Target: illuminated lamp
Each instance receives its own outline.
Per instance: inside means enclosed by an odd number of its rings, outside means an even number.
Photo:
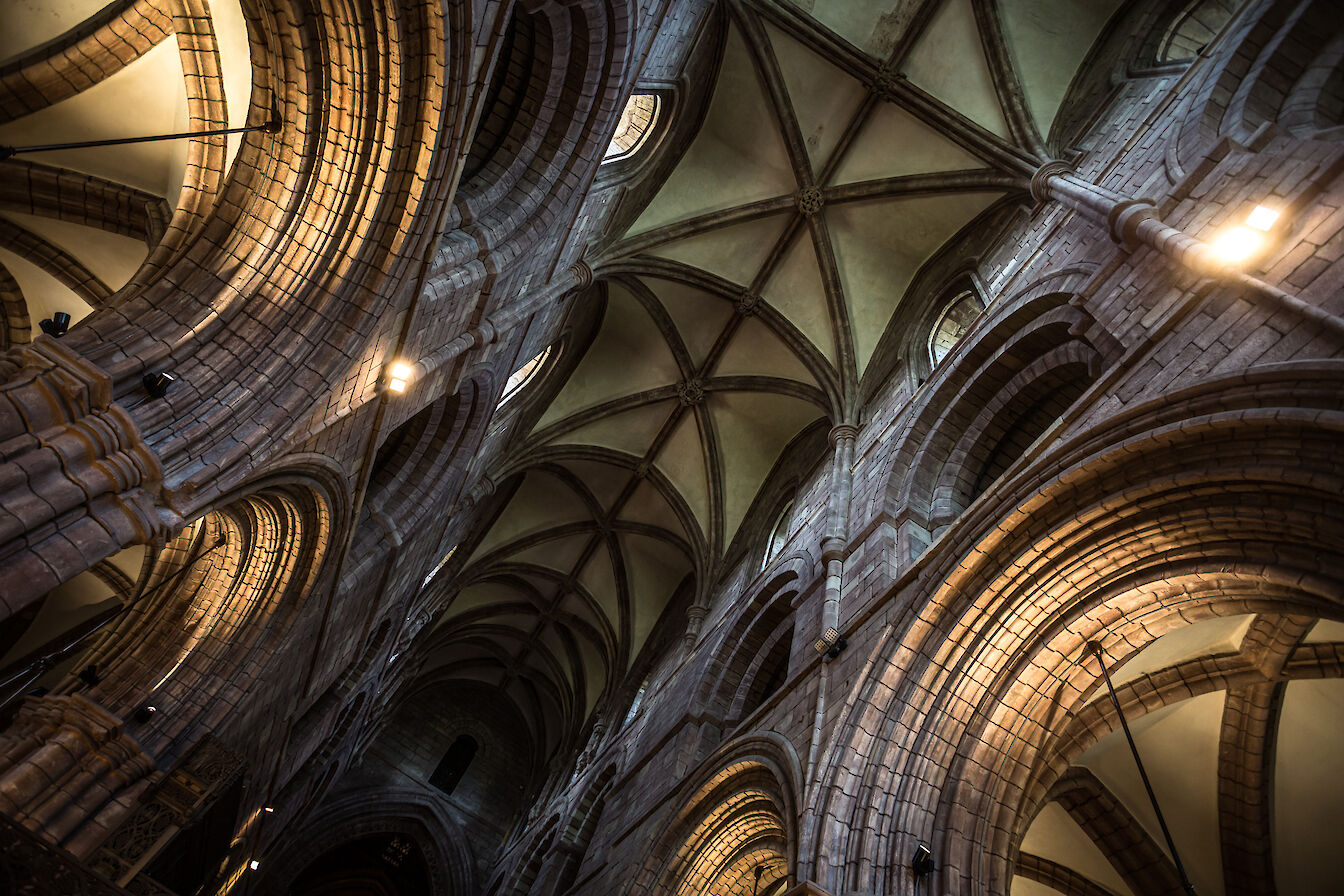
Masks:
[[[413,372],[411,366],[403,362],[395,362],[388,368],[388,388],[393,392],[400,393],[404,392]]]
[[[1247,216],[1245,223],[1227,228],[1214,238],[1212,245],[1213,251],[1222,261],[1234,264],[1245,262],[1263,249],[1267,243],[1266,235],[1273,227],[1280,217],[1280,211],[1258,204]]]

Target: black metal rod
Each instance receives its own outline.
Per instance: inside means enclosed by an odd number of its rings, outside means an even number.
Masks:
[[[99,147],[234,134],[245,133],[255,131],[278,132],[281,124],[278,116],[273,114],[272,118],[263,124],[231,128],[214,129],[201,131],[77,142],[29,146],[0,146],[0,160],[8,159],[16,154]]]
[[[1087,648],[1097,656],[1110,697],[1119,717],[1126,738],[1142,781],[1173,859],[1184,890],[1188,893],[1195,894],[1195,889],[1188,877],[1146,771],[1117,695],[1110,678],[1103,648],[1099,641],[1088,641]]]
[[[4,691],[14,683],[28,676],[28,682],[35,681],[61,661],[71,652],[114,621],[118,619],[128,610],[160,592],[165,587],[175,584],[202,559],[227,543],[227,536],[222,533],[209,548],[201,551],[170,576],[131,602],[95,617],[84,624],[57,637],[62,642],[54,648],[51,641],[40,647],[43,652],[40,656],[28,661],[0,684],[0,691]],[[0,698],[0,709],[6,708],[20,693],[11,693]]]

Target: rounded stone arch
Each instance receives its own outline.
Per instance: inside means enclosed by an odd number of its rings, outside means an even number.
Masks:
[[[157,756],[173,755],[185,749],[201,732],[227,730],[227,720],[257,682],[290,631],[308,596],[330,572],[329,551],[344,509],[344,491],[328,480],[291,469],[266,475],[222,497],[161,551],[137,595],[87,654],[103,673],[103,681],[88,690],[88,696],[118,716],[130,719],[139,707],[151,702],[159,710],[149,722],[136,725],[136,740]],[[261,699],[281,699],[278,693]]]
[[[453,222],[459,230],[449,236],[450,251],[468,261],[482,247],[499,250],[504,257],[512,257],[545,236],[552,223],[547,209],[566,204],[584,179],[565,176],[567,170],[595,169],[602,161],[606,136],[619,116],[626,70],[633,61],[630,55],[637,9],[626,0],[592,1],[574,4],[547,0],[514,8],[484,95],[484,104],[470,147],[454,204]]]
[[[751,595],[747,597],[731,625],[727,627],[713,656],[711,667],[719,670],[717,674],[706,677],[695,702],[696,713],[706,713],[721,720],[729,731],[770,695],[764,689],[776,663],[782,661],[787,672],[794,632],[794,601],[800,588],[813,578],[815,563],[810,557],[795,553],[775,564],[770,577]]]
[[[566,893],[574,886],[584,866],[594,858],[590,854],[595,833],[604,813],[607,801],[614,788],[617,768],[613,763],[598,773],[588,785],[572,811],[559,838],[559,844],[564,856],[557,871],[557,885],[553,892],[561,894]]]
[[[476,892],[474,861],[467,847],[468,837],[435,797],[417,788],[397,786],[343,790],[324,803],[295,836],[285,838],[263,855],[262,868],[270,871],[260,884],[260,893],[278,895],[288,893],[290,884],[315,860],[333,845],[371,834],[399,834],[413,839],[424,854],[433,890],[425,896],[469,896]]]
[[[531,838],[524,853],[512,867],[512,874],[508,870],[509,866],[505,865],[501,872],[486,891],[494,896],[528,896],[539,875],[542,865],[556,842],[561,818],[559,814],[554,814],[543,825],[538,826],[538,833]]]
[[[1245,142],[1262,127],[1273,124],[1295,137],[1306,139],[1336,139],[1344,121],[1344,98],[1335,86],[1344,75],[1344,31],[1335,5],[1327,0],[1315,0],[1305,4],[1278,0],[1243,6],[1226,27],[1228,51],[1219,55],[1197,86],[1175,146],[1181,169],[1189,170],[1214,141],[1224,138]]]
[[[13,346],[25,344],[31,341],[32,335],[31,321],[26,300],[18,283],[4,266],[0,264],[0,353]]]
[[[427,405],[391,431],[379,446],[370,478],[368,501],[370,512],[381,515],[391,529],[404,539],[415,532],[445,490],[457,491],[466,475],[466,466],[474,454],[490,415],[488,383],[479,377],[468,377],[455,393],[443,396]]]
[[[1098,431],[1079,434],[1056,450],[1052,471],[1015,484],[1012,495],[1019,522],[1001,523],[989,512],[974,514],[940,562],[921,579],[937,585],[880,634],[872,672],[852,690],[834,748],[825,759],[817,816],[827,820],[810,857],[816,881],[831,889],[885,891],[899,886],[917,843],[931,842],[941,876],[932,886],[953,891],[1005,892],[1024,825],[1052,784],[1062,727],[1099,690],[1099,671],[1084,662],[1084,643],[1097,637],[1119,663],[1173,628],[1216,615],[1255,613],[1343,618],[1344,466],[1336,449],[1344,426],[1344,409],[1328,384],[1340,375],[1339,363],[1282,364],[1237,378],[1204,384],[1126,412]],[[1265,460],[1288,449],[1297,459],[1289,470]]]
[[[943,361],[920,407],[897,442],[904,447],[893,457],[893,477],[885,498],[888,511],[904,517],[912,531],[906,541],[910,561],[1020,459],[1029,446],[1072,406],[1113,359],[1114,345],[1094,335],[1095,321],[1071,303],[1068,293],[1044,291],[981,323],[973,340]]]
[[[766,861],[772,866],[761,879],[760,894],[773,894],[797,883],[798,817],[797,797],[802,771],[792,744],[780,734],[769,732],[746,736],[723,746],[700,765],[700,770],[688,777],[671,800],[670,816],[656,826],[665,832],[656,840],[628,891],[631,896],[676,896],[706,892],[744,894],[752,892],[751,869]]]

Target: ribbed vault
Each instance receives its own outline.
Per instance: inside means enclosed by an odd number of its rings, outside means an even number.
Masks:
[[[955,237],[991,239],[996,210],[1025,199],[1030,174],[1049,156],[1048,135],[1075,71],[1116,4],[1060,0],[1046,9],[1023,0],[948,0],[940,2],[790,4],[743,0],[716,9],[703,51],[718,58],[716,79],[702,109],[682,110],[659,140],[648,170],[671,171],[640,206],[622,209],[592,264],[600,281],[579,302],[586,314],[598,307],[594,336],[563,346],[565,379],[493,476],[506,496],[490,530],[462,564],[456,596],[435,632],[441,656],[468,676],[500,684],[545,733],[538,741],[559,746],[619,686],[657,619],[680,587],[701,598],[717,578],[766,478],[790,442],[817,421],[856,423],[867,381],[888,376],[900,362],[878,346],[909,343],[888,332],[893,322],[927,318],[918,309],[948,300],[910,290],[920,271]]]

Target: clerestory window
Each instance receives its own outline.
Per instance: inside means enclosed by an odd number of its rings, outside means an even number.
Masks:
[[[604,155],[603,163],[613,162],[630,158],[641,150],[647,143],[657,122],[661,103],[659,95],[651,93],[637,93],[630,97],[623,111],[615,133]]]
[[[553,349],[548,346],[519,368],[508,378],[497,408],[501,408],[531,383],[531,382],[544,367]]]
[[[937,366],[961,338],[981,312],[981,306],[975,295],[969,291],[965,291],[953,299],[935,326],[930,336],[929,349],[933,365]]]

